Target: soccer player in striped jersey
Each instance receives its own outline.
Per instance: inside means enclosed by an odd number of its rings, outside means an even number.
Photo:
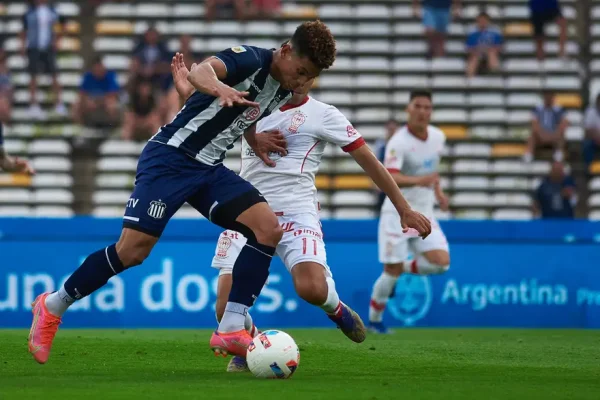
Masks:
[[[26,173],[31,175],[35,173],[33,167],[25,160],[21,159],[17,157],[12,157],[5,152],[4,145],[3,126],[0,122],[0,171],[22,173]]]
[[[162,127],[146,145],[139,159],[134,190],[126,205],[121,235],[118,241],[89,255],[58,291],[39,295],[33,303],[33,321],[29,337],[29,350],[38,364],[47,362],[61,318],[70,305],[103,287],[111,277],[141,263],[147,258],[170,219],[181,206],[187,202],[214,223],[224,228],[242,232],[250,238],[236,264],[231,294],[226,313],[211,340],[210,347],[220,353],[244,354],[251,338],[244,328],[245,314],[260,292],[267,278],[271,259],[283,232],[276,217],[261,194],[250,184],[222,164],[225,153],[249,127],[287,102],[295,88],[299,87],[331,66],[335,58],[335,41],[330,31],[322,22],[301,23],[289,44],[275,51],[251,46],[238,46],[225,50],[206,60],[187,74],[187,80],[193,87],[185,104],[172,122]],[[266,159],[270,150],[282,150],[271,138],[259,138],[250,130],[246,137],[257,153]]]

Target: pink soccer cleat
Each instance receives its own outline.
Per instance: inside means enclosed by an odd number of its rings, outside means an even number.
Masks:
[[[224,358],[228,355],[238,356],[246,359],[247,348],[252,341],[252,338],[248,332],[244,329],[236,332],[227,332],[227,333],[215,331],[212,336],[210,342],[210,347],[216,356],[222,355]]]
[[[28,340],[29,351],[37,362],[41,364],[45,364],[49,357],[53,341],[57,332],[59,324],[61,323],[61,318],[53,315],[48,311],[45,304],[45,300],[49,293],[44,293],[37,297],[32,304],[33,320]]]

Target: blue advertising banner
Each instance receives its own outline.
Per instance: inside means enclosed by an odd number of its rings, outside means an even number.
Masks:
[[[388,304],[386,320],[391,326],[600,328],[600,224],[589,222],[470,222],[450,221],[441,224],[451,242],[451,270],[442,276],[425,277],[406,275],[399,280],[395,295]],[[217,271],[209,267],[220,230],[206,221],[184,221],[174,220],[146,263],[111,279],[105,287],[71,307],[64,320],[64,327],[166,327],[215,328],[214,308]],[[109,219],[75,218],[63,220],[0,219],[0,327],[28,327],[31,321],[30,304],[38,293],[56,289],[88,254],[117,240],[121,221]],[[341,297],[366,319],[372,284],[382,270],[377,260],[376,221],[323,221],[329,262]],[[303,302],[296,295],[289,275],[279,259],[275,259],[267,285],[251,311],[259,327],[329,327],[331,323],[320,310]]]

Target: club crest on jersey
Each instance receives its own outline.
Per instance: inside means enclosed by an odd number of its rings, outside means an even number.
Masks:
[[[260,114],[260,109],[259,107],[255,107],[249,109],[244,112],[244,118],[248,121],[252,121],[256,119]]]
[[[246,49],[242,46],[235,46],[237,47],[232,47],[231,50],[235,53],[241,53],[246,52]]]
[[[357,134],[358,134],[358,132],[352,125],[348,125],[346,129],[347,131],[348,137],[351,137]]]
[[[304,124],[306,120],[306,115],[300,111],[296,111],[298,112],[295,112],[291,119],[291,123],[289,128],[287,130],[291,133],[297,133],[300,126]]]
[[[163,218],[165,214],[167,206],[167,205],[160,200],[156,201],[154,201],[150,202],[150,206],[147,212],[149,216],[153,218],[158,220]]]
[[[230,238],[226,237],[222,237],[219,239],[218,246],[217,257],[222,258],[226,258],[228,249],[231,247],[232,242]]]

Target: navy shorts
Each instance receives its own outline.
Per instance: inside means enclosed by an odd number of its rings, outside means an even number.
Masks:
[[[555,9],[549,9],[542,12],[535,12],[530,9],[530,21],[533,27],[534,37],[539,37],[544,36],[544,29],[546,24],[556,21],[556,19],[562,16],[561,8],[557,8]]]
[[[226,229],[232,229],[232,224],[241,213],[254,204],[265,201],[261,194],[249,183],[221,164],[212,166],[201,163],[174,147],[154,142],[148,142],[141,154],[138,164],[134,190],[127,204],[123,222],[123,226],[157,237],[161,235],[171,217],[187,202],[212,222]]]

